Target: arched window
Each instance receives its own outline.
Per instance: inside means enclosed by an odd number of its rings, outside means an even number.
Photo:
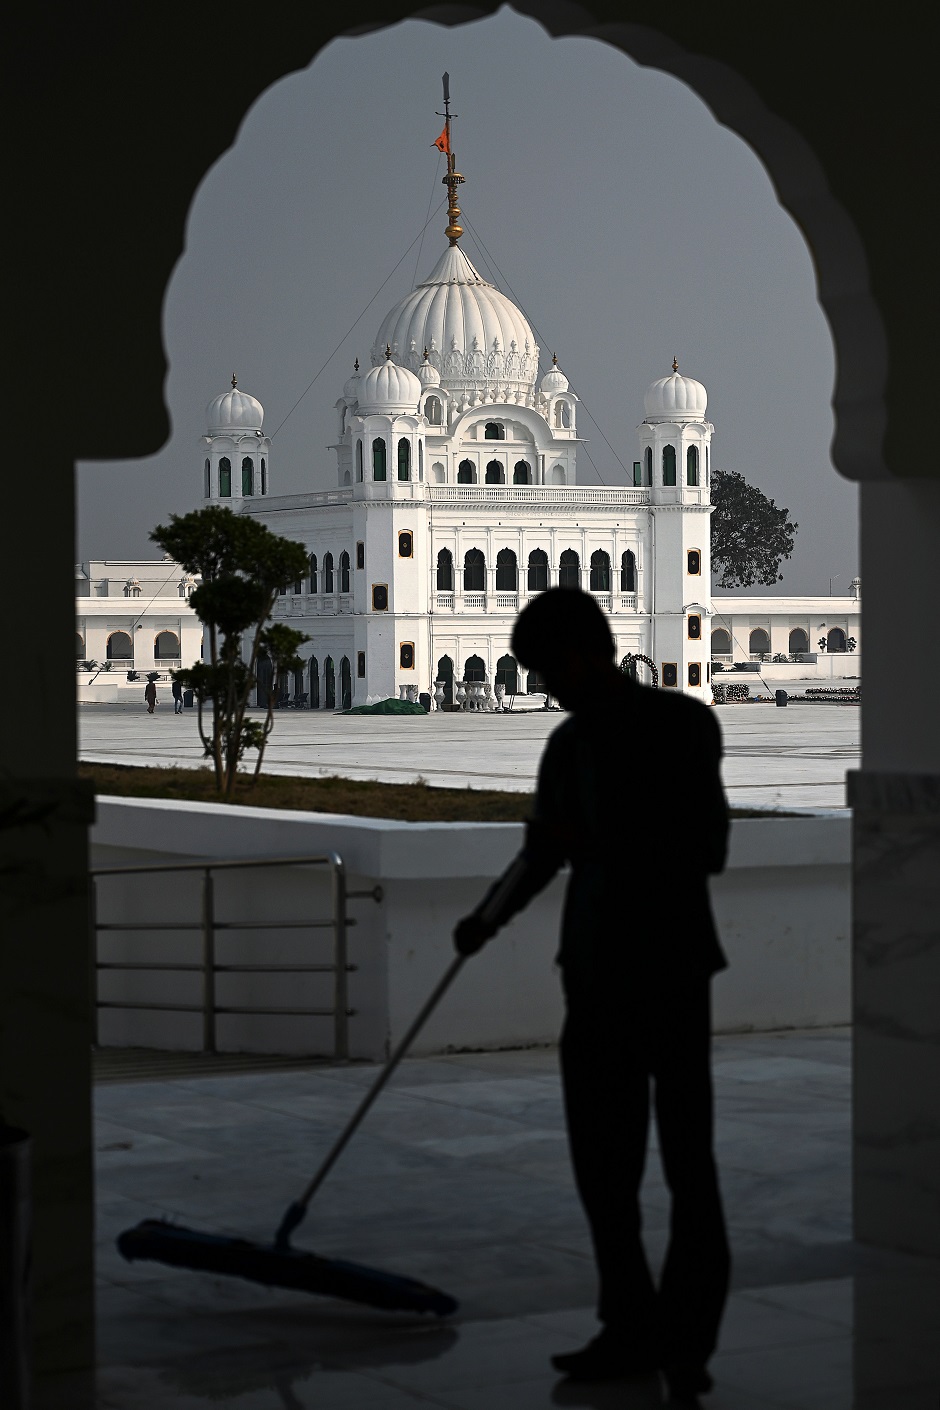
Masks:
[[[546,551],[539,549],[534,549],[529,553],[528,560],[527,586],[530,592],[547,590],[548,586],[548,557]]]
[[[434,396],[427,398],[425,405],[425,415],[430,425],[439,426],[442,424],[442,405],[440,399]]]
[[[431,468],[431,477],[433,482],[437,484],[442,484],[446,482],[446,471],[444,465],[440,462],[434,462]]]
[[[803,654],[808,653],[810,649],[808,632],[801,628],[795,628],[790,631],[788,641],[788,650],[790,654]]]
[[[154,660],[161,660],[166,659],[177,660],[181,659],[181,648],[179,636],[172,631],[163,631],[156,635],[154,643]]]
[[[356,449],[357,482],[363,482],[363,444],[361,439],[357,439]]]
[[[258,658],[256,671],[257,681],[257,703],[260,708],[267,707],[274,688],[273,666],[270,657],[264,653],[260,653]]]
[[[591,555],[590,576],[590,590],[598,592],[610,592],[611,583],[610,556],[605,550],[595,550]]]
[[[473,655],[466,659],[464,670],[464,680],[468,682],[484,682],[486,678],[485,665],[484,661],[477,655]]]
[[[528,462],[521,460],[514,465],[513,480],[514,484],[528,485],[531,484],[531,468]]]
[[[311,554],[309,560],[309,592],[313,594],[318,593],[318,566],[316,554]]]
[[[637,591],[636,560],[635,555],[632,550],[627,550],[622,553],[621,564],[621,591],[625,593],[633,593]]]
[[[652,448],[648,446],[645,451],[644,460],[644,466],[645,470],[644,483],[648,486],[652,486],[653,468],[653,455]]]
[[[479,592],[485,591],[485,578],[486,574],[485,555],[481,550],[474,548],[467,551],[464,562],[464,591]]]
[[[263,456],[260,461],[261,481],[261,493],[263,497],[267,492],[267,473],[266,460]]]
[[[473,464],[470,460],[464,460],[459,463],[458,471],[457,482],[467,484],[474,483],[475,479],[475,468]]]
[[[560,559],[559,574],[559,587],[580,588],[580,561],[578,553],[574,550],[570,549],[562,552]]]
[[[491,460],[487,465],[485,475],[485,482],[488,484],[498,484],[503,483],[504,473],[503,466],[501,462],[497,460]]]
[[[418,443],[418,477],[421,482],[424,478],[424,443],[422,439]]]
[[[497,661],[494,684],[504,686],[508,695],[515,695],[518,691],[518,671],[516,659],[511,655],[505,655]]]
[[[699,455],[698,450],[694,445],[687,448],[686,466],[687,480],[687,486],[693,487],[699,485]]]
[[[723,628],[714,628],[711,634],[711,656],[716,657],[732,656],[732,646],[730,632]]]
[[[564,467],[560,465],[556,465],[552,468],[551,475],[551,483],[554,485],[564,485],[566,482],[566,477]]]
[[[334,593],[334,563],[332,553],[328,553],[324,556],[323,565],[323,591],[328,594]]]
[[[827,637],[827,651],[830,653],[845,653],[847,644],[846,633],[840,628],[834,627],[829,630]]]
[[[556,403],[554,411],[554,425],[556,429],[566,429],[570,428],[570,408],[566,402],[560,401]]]
[[[372,449],[373,477],[374,481],[381,482],[386,481],[386,445],[384,439],[378,437],[373,440]]]
[[[676,486],[676,453],[675,446],[668,445],[663,448],[662,456],[663,486]]]
[[[351,709],[352,701],[351,668],[349,659],[345,656],[341,660],[340,667],[341,697],[342,709],[347,710]]]
[[[232,489],[232,480],[231,463],[228,457],[223,456],[219,462],[219,497],[231,497]]]
[[[443,592],[452,592],[454,588],[453,559],[451,551],[445,547],[438,551],[437,560],[436,583],[437,590]]]
[[[752,659],[758,657],[769,654],[770,650],[770,639],[769,634],[764,628],[755,628],[749,634],[749,654]]]
[[[251,457],[245,456],[242,461],[242,496],[247,497],[252,496],[254,492],[254,469]]]
[[[484,438],[488,440],[501,440],[505,438],[505,433],[504,428],[500,423],[492,422],[488,422],[485,426]]]
[[[335,670],[332,658],[328,655],[324,663],[324,682],[325,708],[329,710],[335,709],[336,700],[335,695]]]
[[[311,657],[309,661],[309,704],[311,709],[320,709],[320,686],[319,665],[316,657]]]
[[[205,463],[205,497],[210,497],[211,493],[211,468],[209,458],[206,458]]]
[[[443,686],[444,702],[448,704],[453,704],[454,694],[453,688],[454,672],[453,660],[448,656],[443,656],[438,663],[435,681],[440,680]]]
[[[84,655],[84,642],[81,634],[76,633],[76,655],[77,659],[82,659]]]
[[[401,437],[398,443],[397,461],[398,465],[398,481],[409,481],[411,474],[411,447],[407,438]]]
[[[106,649],[106,659],[111,660],[128,660],[133,659],[133,647],[130,635],[122,631],[116,631],[108,637]]]
[[[344,551],[340,554],[339,566],[340,588],[340,593],[347,594],[350,592],[350,557],[348,552]]]
[[[516,592],[518,583],[517,564],[516,554],[512,549],[504,548],[497,553],[496,579],[495,584],[497,591]]]

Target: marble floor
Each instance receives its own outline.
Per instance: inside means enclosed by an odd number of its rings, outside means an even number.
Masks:
[[[152,1264],[123,1264],[113,1245],[118,1231],[159,1213],[197,1227],[269,1239],[284,1206],[299,1190],[377,1069],[358,1065],[202,1074],[198,1061],[169,1080],[110,1081],[96,1088],[98,1186],[100,1369],[95,1388],[74,1380],[43,1384],[35,1410],[229,1410],[544,1410],[555,1405],[600,1410],[648,1410],[665,1405],[658,1379],[576,1387],[552,1374],[549,1355],[578,1345],[594,1332],[594,1279],[588,1239],[568,1166],[555,1050],[535,1049],[406,1060],[310,1208],[296,1245],[424,1278],[459,1298],[460,1311],[447,1321],[390,1313]],[[717,1142],[734,1257],[733,1289],[712,1369],[717,1387],[701,1404],[722,1410],[936,1410],[940,1375],[936,1314],[940,1301],[940,1264],[853,1244],[849,1219],[850,1033],[843,1029],[727,1037],[716,1040]],[[668,1201],[654,1152],[644,1188],[645,1232],[653,1261],[661,1257],[667,1230]]]
[[[421,777],[433,785],[527,791],[533,789],[544,741],[563,716],[555,712],[474,715],[438,712],[426,717],[346,717],[323,711],[284,711],[279,715],[265,755],[265,769],[271,773],[306,776],[334,775],[391,782],[411,782]],[[781,709],[763,704],[725,706],[715,710],[725,739],[724,779],[729,798],[736,806],[807,807],[845,807],[845,772],[860,765],[860,713],[858,707],[800,704]],[[90,761],[199,767],[203,760],[192,711],[175,717],[167,690],[164,701],[153,717],[139,704],[89,704],[79,706],[80,757]]]

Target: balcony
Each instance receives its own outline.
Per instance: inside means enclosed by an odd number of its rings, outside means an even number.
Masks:
[[[455,600],[453,592],[439,592],[434,595],[433,603],[436,609],[453,611]]]
[[[496,609],[499,611],[511,611],[516,612],[518,609],[518,595],[513,593],[496,593]]]
[[[486,594],[474,592],[468,593],[464,592],[462,600],[463,606],[465,610],[486,611]]]

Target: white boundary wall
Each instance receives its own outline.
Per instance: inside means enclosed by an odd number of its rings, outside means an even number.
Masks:
[[[350,960],[359,967],[350,977],[351,1055],[378,1060],[398,1038],[452,957],[451,930],[515,853],[522,838],[522,825],[411,823],[188,802],[101,798],[91,841],[94,868],[187,860],[306,856],[338,851],[346,865],[351,890],[381,885],[384,899],[351,901]],[[849,953],[850,813],[807,810],[800,818],[740,819],[733,823],[728,870],[712,883],[716,916],[730,965],[714,982],[715,1028],[723,1032],[848,1024],[850,1015]],[[415,1045],[417,1053],[555,1042],[563,1015],[559,981],[553,965],[565,878],[559,878],[478,956],[470,960]],[[219,919],[326,917],[329,907],[325,873],[297,868],[241,872],[217,883]],[[172,875],[100,882],[99,920],[199,919],[198,881]],[[217,1041],[221,1050],[330,1053],[333,1033],[329,1019],[220,1016]],[[99,1040],[107,1046],[200,1047],[200,1016],[104,1010]],[[332,932],[268,931],[219,937],[220,956],[246,962],[329,959]],[[297,1005],[299,998],[323,1007],[331,1000],[330,976],[260,978],[254,976],[219,976],[219,1002]],[[106,997],[198,1001],[198,975],[121,975],[112,971],[101,980]],[[134,936],[110,931],[103,941],[108,956],[199,959],[199,933]],[[624,871],[624,930],[658,928],[672,907],[680,918],[682,896],[647,898],[643,892],[642,858],[632,874],[626,849]]]

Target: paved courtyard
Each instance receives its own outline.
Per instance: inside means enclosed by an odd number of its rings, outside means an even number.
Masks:
[[[204,1058],[175,1058],[175,1076],[133,1072],[133,1060],[96,1091],[97,1124],[100,1371],[96,1390],[73,1381],[46,1388],[36,1410],[210,1410],[544,1410],[557,1405],[599,1410],[650,1410],[664,1404],[658,1380],[579,1387],[557,1379],[547,1359],[593,1334],[595,1285],[588,1238],[569,1169],[554,1049],[407,1059],[313,1203],[296,1245],[425,1278],[460,1299],[459,1314],[442,1323],[150,1264],[125,1265],[113,1247],[117,1232],[157,1213],[206,1229],[270,1239],[283,1207],[299,1191],[376,1070],[363,1064],[207,1075]],[[717,1143],[734,1257],[733,1290],[713,1366],[716,1382],[710,1410],[935,1410],[940,1375],[934,1320],[940,1289],[936,1264],[852,1244],[849,1219],[849,1035],[845,1029],[719,1038],[716,1043]],[[663,1254],[668,1218],[667,1195],[654,1153],[644,1182],[645,1234],[654,1262]]]
[[[497,715],[438,713],[423,717],[355,717],[324,712],[287,710],[278,715],[265,757],[266,772],[314,777],[328,775],[407,783],[422,778],[433,785],[527,791],[533,788],[545,738],[562,718],[560,713],[540,711]],[[782,709],[762,704],[716,707],[725,742],[724,779],[730,800],[737,806],[845,807],[845,771],[858,767],[860,755],[860,710],[852,706],[797,704]],[[132,704],[89,704],[79,706],[80,756],[89,761],[198,767],[203,760],[193,711],[175,717],[168,690],[164,690],[155,716],[147,715],[142,699]]]

